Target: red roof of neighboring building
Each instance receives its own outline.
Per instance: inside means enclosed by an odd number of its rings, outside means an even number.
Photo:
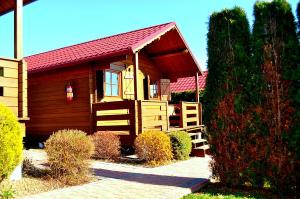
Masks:
[[[194,76],[192,77],[180,78],[175,82],[171,83],[171,92],[175,92],[174,93],[178,92],[191,91],[196,90],[195,82],[195,78]],[[205,89],[206,79],[208,72],[209,71],[203,71],[203,72],[202,76],[199,76],[199,86],[200,90],[204,90]]]
[[[28,72],[38,72],[61,67],[78,63],[99,59],[108,58],[114,56],[123,55],[129,53],[133,53],[139,50],[159,37],[172,29],[177,26],[175,22],[173,22],[164,24],[150,27],[116,35],[95,40],[71,46],[66,47],[35,55],[30,56],[25,58],[25,59],[28,64]]]

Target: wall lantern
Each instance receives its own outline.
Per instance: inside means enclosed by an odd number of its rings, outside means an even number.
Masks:
[[[70,82],[69,82],[66,87],[66,98],[67,102],[72,102],[74,97],[73,90],[73,88]]]

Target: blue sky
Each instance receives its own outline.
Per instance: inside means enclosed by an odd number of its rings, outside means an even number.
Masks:
[[[26,56],[50,50],[107,36],[136,29],[168,22],[175,21],[179,27],[188,44],[201,65],[202,69],[206,69],[206,38],[209,15],[213,12],[226,8],[230,8],[236,5],[244,8],[247,14],[251,26],[253,22],[253,5],[256,0],[155,0],[58,0],[39,0],[34,3],[24,8],[24,54]],[[13,15],[10,13],[0,18],[0,57],[12,57],[13,53]],[[298,0],[290,0],[294,14]]]

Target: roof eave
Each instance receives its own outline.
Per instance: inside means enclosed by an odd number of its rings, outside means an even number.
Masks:
[[[132,54],[131,49],[129,48],[127,48],[120,51],[116,53],[114,52],[107,54],[105,54],[98,56],[91,57],[87,59],[83,59],[75,61],[66,62],[62,64],[54,65],[50,65],[46,67],[37,68],[33,69],[28,68],[28,74],[33,74],[57,69],[74,65],[77,65],[89,62],[97,61],[101,61],[107,59],[124,55],[131,54]]]
[[[175,22],[172,22],[169,24],[157,33],[155,35],[151,35],[145,38],[136,44],[132,46],[132,51],[133,53],[137,52],[154,41],[158,39],[169,31],[175,28],[177,31],[180,37],[184,43],[187,49],[195,63],[201,75],[203,75],[203,72],[200,66],[200,65],[190,49],[190,48],[184,38],[180,31]]]
[[[175,27],[179,35],[187,48],[189,52],[197,67],[201,75],[203,75],[203,72],[201,68],[199,63],[190,49],[190,48],[183,36],[180,31],[180,30],[176,24],[175,23]]]

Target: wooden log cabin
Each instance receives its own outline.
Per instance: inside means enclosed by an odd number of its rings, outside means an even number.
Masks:
[[[23,6],[30,3],[35,0],[0,0],[0,17],[14,10],[14,58],[0,58],[0,102],[12,109],[12,110],[18,118],[24,129],[25,122],[30,118],[28,118],[27,103],[27,65],[23,58]]]
[[[197,79],[201,72],[200,68],[192,53],[175,23],[172,22],[99,39],[35,55],[26,58],[28,65],[28,85],[29,93],[28,104],[30,120],[27,126],[27,133],[30,139],[44,140],[53,132],[60,129],[79,129],[89,133],[97,131],[113,131],[121,137],[121,142],[126,145],[133,143],[135,137],[145,129],[157,129],[167,131],[170,127],[169,123],[168,102],[170,98],[170,82],[174,82],[178,78],[194,75]],[[198,102],[182,103],[183,116],[180,123],[180,127],[195,126],[201,124],[201,107]]]

